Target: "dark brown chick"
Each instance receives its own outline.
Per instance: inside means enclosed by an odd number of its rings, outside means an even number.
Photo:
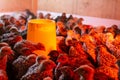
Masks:
[[[3,15],[2,14],[1,19],[6,27],[8,24],[9,26],[10,22],[9,20],[11,16],[9,15]]]
[[[3,34],[1,38],[1,42],[5,42],[8,43],[12,48],[14,45],[14,44],[22,40],[22,36],[19,35],[15,33],[11,32],[12,33],[7,33]]]
[[[57,51],[61,53],[64,53],[62,52],[68,53],[69,49],[69,48],[65,43],[65,37],[61,36],[57,36]]]
[[[52,19],[51,16],[51,15],[52,14],[48,13],[43,17],[46,19]]]
[[[77,75],[76,76],[72,68],[68,66],[64,66],[59,69],[60,70],[62,74],[60,76],[58,80],[79,80],[79,76],[78,78]]]
[[[66,13],[63,12],[61,15],[56,17],[55,20],[56,22],[60,21],[64,23],[66,23],[67,17],[66,18]]]
[[[56,50],[53,50],[49,52],[48,56],[50,56],[50,58],[48,59],[50,59],[56,63],[58,62],[56,62],[58,57],[60,53]]]
[[[20,79],[22,76],[23,75],[27,72],[28,68],[34,64],[36,59],[36,55],[34,54],[32,54],[26,57],[27,56],[20,56],[15,60],[14,61],[12,64],[13,64],[13,69],[15,73],[16,79]]]
[[[81,66],[74,70],[74,72],[79,74],[80,78],[78,79],[83,80],[94,80],[94,76],[95,70],[91,67],[87,65],[81,65]]]
[[[43,19],[44,19],[44,16],[42,12],[41,11],[38,15],[38,18]]]
[[[79,26],[83,25],[84,18],[83,20],[83,18],[79,18],[77,21],[77,23]]]
[[[74,27],[73,30],[75,33],[81,35],[81,30],[78,25]]]
[[[34,63],[32,66],[30,66],[26,73],[31,73],[36,69],[37,69],[39,65],[40,65],[42,61],[47,59],[45,56],[41,55],[42,56],[37,56],[36,59],[35,65]]]
[[[11,27],[9,30],[9,32],[19,34],[19,31],[17,27]]]
[[[112,26],[107,28],[106,27],[106,32],[109,32],[113,34],[114,37],[116,35],[115,30],[116,32],[116,27]]]
[[[11,25],[3,26],[4,32],[4,34],[9,32],[10,28],[14,27],[14,25],[10,24]]]
[[[67,65],[69,61],[69,56],[68,55],[64,53],[65,54],[60,54],[57,59],[57,62],[62,64],[63,65]]]
[[[44,45],[40,43],[36,44],[33,43],[27,40],[23,40],[19,42],[17,42],[14,46],[14,50],[20,55],[28,55],[33,54],[31,53],[35,50],[45,50],[45,49]]]
[[[70,30],[72,30],[76,24],[74,19],[69,19],[66,24],[67,28]]]
[[[92,27],[91,25],[85,25],[87,24],[81,25],[78,24],[81,30],[81,35],[88,34],[90,31]]]
[[[54,69],[56,65],[53,61],[49,60],[43,60],[40,65],[39,65],[37,69],[33,69],[35,70],[31,73],[27,73],[23,76],[22,76],[21,80],[42,80],[47,77],[51,77],[53,80],[54,75],[53,77],[53,69]]]
[[[69,62],[69,58],[67,54],[60,54],[58,57],[57,61],[57,65],[55,69],[54,76],[55,74],[55,79],[58,80],[59,76],[61,75],[61,73],[59,69],[60,68],[64,66],[68,66]]]

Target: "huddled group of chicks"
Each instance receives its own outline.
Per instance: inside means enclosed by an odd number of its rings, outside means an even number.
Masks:
[[[64,54],[60,54],[57,58],[57,62],[58,71],[60,67],[60,71],[59,74],[61,71],[62,77],[62,79],[60,79],[61,77],[58,77],[58,80],[119,80],[120,78],[119,74],[120,58],[120,30],[118,26],[114,25],[110,26],[111,27],[99,26],[95,27],[91,25],[87,25],[82,23],[83,19],[81,18],[76,18],[71,15],[67,18],[65,13],[63,13],[62,16],[58,16],[56,19],[57,28],[56,32],[57,32],[57,51]],[[75,74],[74,76],[79,75],[79,79],[75,77],[70,77],[74,75]],[[71,74],[72,71],[72,73],[74,74]],[[59,66],[58,64],[59,62]],[[52,57],[52,54],[51,55]],[[55,69],[56,71],[56,68]],[[72,69],[69,69],[70,68]]]
[[[27,22],[29,19],[36,18],[29,10],[25,11],[27,15],[19,15],[17,18],[12,16],[8,15],[1,16],[0,29],[0,80],[118,80],[120,79],[119,75],[120,57],[120,30],[117,25],[113,25],[107,28],[104,26],[95,27],[91,25],[82,24],[83,18],[78,18],[74,17],[71,15],[68,16],[70,17],[66,17],[66,13],[62,13],[62,15],[58,16],[54,19],[52,18],[50,13],[49,13],[44,16],[43,13],[39,13],[37,17],[37,18],[51,19],[56,21],[56,25],[57,45],[57,50],[53,50],[49,52],[48,57],[42,55],[38,55],[33,52],[36,50],[40,50],[45,51],[45,48],[43,44],[39,43],[36,44],[26,40]]]

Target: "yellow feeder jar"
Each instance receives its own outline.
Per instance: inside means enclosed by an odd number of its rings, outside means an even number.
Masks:
[[[27,39],[28,40],[34,43],[42,43],[45,47],[46,50],[44,54],[46,57],[51,50],[56,50],[56,28],[55,21],[47,19],[33,19],[29,21],[28,24]],[[37,52],[38,55],[39,53],[39,51],[35,51]]]

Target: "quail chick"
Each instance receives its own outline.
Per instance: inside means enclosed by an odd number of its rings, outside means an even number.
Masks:
[[[56,65],[53,61],[49,60],[43,60],[40,65],[39,65],[37,69],[34,69],[30,74],[29,72],[27,73],[23,76],[22,76],[21,80],[42,80],[47,77],[49,77],[53,79],[54,75],[53,77],[53,69],[54,69]]]
[[[27,72],[28,68],[34,64],[36,59],[36,55],[34,54],[32,54],[28,56],[20,56],[15,60],[13,61],[12,66],[13,64],[13,69],[16,75],[15,74],[16,78],[16,79],[20,79],[22,76],[23,75]]]
[[[87,65],[81,65],[81,66],[74,70],[74,72],[78,73],[80,76],[80,80],[94,80],[94,76],[95,70],[91,67]]]

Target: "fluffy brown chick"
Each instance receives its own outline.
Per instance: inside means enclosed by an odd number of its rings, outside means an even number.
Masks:
[[[2,14],[1,19],[6,27],[8,24],[9,26],[10,22],[9,20],[11,16],[9,15],[3,15]]]
[[[2,47],[2,49],[0,49],[0,80],[8,80],[8,77],[6,72],[6,68],[7,68],[8,57],[10,53],[7,51],[7,48],[5,48],[6,46],[5,47]],[[4,48],[5,48],[5,49]]]
[[[84,36],[83,34],[80,40],[81,41],[84,43],[84,48],[93,61],[96,62],[96,48],[97,44],[96,46],[95,41],[94,39],[91,35],[85,34]]]
[[[17,34],[14,32],[10,32],[12,33],[7,33],[3,34],[1,38],[1,42],[5,42],[9,44],[9,45],[13,47],[15,43],[16,43],[22,40],[22,36],[18,35],[18,32]]]
[[[73,29],[74,33],[77,34],[81,35],[81,30],[77,24]]]
[[[103,30],[102,28],[101,30],[102,27],[99,28],[95,28],[95,30],[93,27],[93,31],[92,29],[89,34],[93,37],[94,40],[97,45],[105,44],[105,41],[107,40],[103,40],[107,38],[104,38],[105,33],[104,35]]]
[[[72,46],[71,46],[69,51],[70,61],[69,59],[70,63],[70,67],[71,66],[75,69],[82,65],[85,65],[86,64],[92,67],[94,67],[90,61],[89,60],[85,58],[86,59],[82,58],[82,57],[80,53],[78,53],[78,51]]]
[[[61,53],[64,53],[62,52],[68,53],[69,49],[69,48],[65,43],[65,37],[61,36],[57,36],[57,51]]]
[[[70,66],[74,69],[75,69],[82,65],[87,65],[93,68],[94,68],[96,67],[92,64],[93,63],[89,61],[91,60],[86,59],[82,59],[76,58],[78,59],[74,58],[76,60],[72,60]]]
[[[115,32],[117,28],[116,29],[115,25],[111,25],[113,26],[106,28],[106,32],[109,32],[113,34],[114,37],[116,34]]]
[[[37,69],[39,65],[40,65],[42,61],[47,59],[45,56],[41,55],[42,56],[37,56],[36,59],[35,65],[34,63],[32,66],[30,66],[26,73],[31,73],[36,69]]]
[[[42,80],[47,77],[51,77],[53,80],[54,75],[53,77],[53,69],[54,69],[56,65],[53,61],[49,60],[43,60],[40,65],[39,65],[37,69],[36,69],[31,73],[27,73],[23,76],[22,76],[21,80]]]
[[[76,24],[74,19],[69,19],[66,24],[67,28],[70,30],[72,30]]]
[[[114,80],[112,79],[107,75],[105,73],[99,72],[95,72],[94,79],[95,80]]]
[[[65,44],[68,46],[69,46],[73,45],[75,41],[79,41],[80,37],[80,35],[73,32],[73,30],[68,30],[67,32],[67,36],[65,40]]]
[[[96,68],[95,72],[97,72],[95,73],[95,78],[97,78],[98,80],[103,80],[102,78],[106,78],[106,80],[109,80],[110,79],[110,80],[118,80],[118,68],[110,67],[109,66],[100,66],[100,67]],[[101,76],[98,75],[96,75],[96,73],[98,74],[101,74]],[[100,79],[101,78],[101,79]]]
[[[80,53],[74,48],[76,47],[70,46],[69,52],[69,56],[78,57],[80,56]]]
[[[73,46],[78,53],[81,54],[78,56],[82,59],[87,59],[88,57],[88,56],[84,50],[81,43],[78,41],[74,43]]]
[[[66,54],[60,54],[57,59],[57,62],[63,64],[61,65],[65,65],[68,64],[69,60],[69,56]]]
[[[33,54],[31,53],[35,50],[45,50],[45,49],[44,45],[40,43],[36,44],[33,43],[27,40],[23,40],[19,42],[17,42],[14,46],[14,50],[20,55],[28,55]]]
[[[60,53],[56,50],[53,50],[49,52],[48,56],[50,56],[50,58],[48,59],[50,59],[56,63],[58,62],[56,62],[58,57]]]
[[[90,31],[92,27],[93,26],[89,25],[83,24],[85,25],[79,25],[79,26],[81,30],[81,35],[88,34]]]
[[[87,65],[81,65],[81,66],[74,70],[74,72],[79,74],[80,78],[78,79],[83,80],[94,80],[94,76],[95,70],[91,67]]]
[[[30,66],[34,64],[37,56],[34,54],[32,54],[26,57],[27,56],[20,56],[15,60],[14,60],[12,64],[13,64],[13,69],[16,75],[15,74],[16,78],[16,79],[20,79],[22,76],[23,75],[25,74]]]
[[[44,17],[43,13],[40,12],[38,15],[38,18],[43,19]]]
[[[67,31],[63,22],[59,21],[57,23],[57,30],[56,31],[57,35],[66,36],[67,35]]]
[[[61,73],[59,69],[60,68],[63,66],[68,66],[69,62],[69,58],[67,54],[60,54],[57,59],[57,65],[55,69],[54,76],[55,74],[55,79],[58,80],[60,75],[61,75]]]
[[[0,58],[5,57],[3,56],[7,55],[8,62],[12,62],[14,59],[14,53],[12,49],[10,48],[12,47],[7,46],[3,46],[2,48],[1,46],[0,53]]]
[[[8,71],[8,66],[10,67],[12,67],[8,65],[10,64],[13,62],[14,58],[14,54],[11,48],[7,45],[3,43],[1,46],[4,46],[0,48],[0,70],[4,70],[2,72],[4,73],[0,73],[0,80],[4,80],[8,80],[8,77],[5,75],[9,73],[5,71]],[[4,79],[2,79],[2,78],[3,78]]]
[[[18,28],[13,26],[13,28],[12,26],[9,30],[9,32],[19,34],[19,32]]]
[[[78,79],[77,74],[76,76],[72,68],[68,66],[64,66],[59,69],[60,70],[62,74],[60,76],[58,80],[79,80],[79,77]]]
[[[85,20],[83,18],[79,18],[77,21],[77,24],[80,26],[84,24],[82,22]]]
[[[113,38],[112,42],[108,42],[107,40],[106,45],[114,56],[118,59],[120,59],[120,34],[117,34],[115,38]]]
[[[46,19],[52,19],[51,16],[51,15],[52,14],[48,13],[43,17]]]
[[[109,32],[105,33],[105,39],[106,41],[105,45],[109,48],[111,52],[116,50],[114,44],[115,39],[113,34]],[[117,45],[116,44],[116,46],[117,46]]]
[[[109,52],[108,51],[106,47],[102,45],[101,45],[97,47],[98,51],[97,57],[97,61],[99,66],[111,66],[115,64],[116,64],[117,60],[115,56],[114,56]]]

